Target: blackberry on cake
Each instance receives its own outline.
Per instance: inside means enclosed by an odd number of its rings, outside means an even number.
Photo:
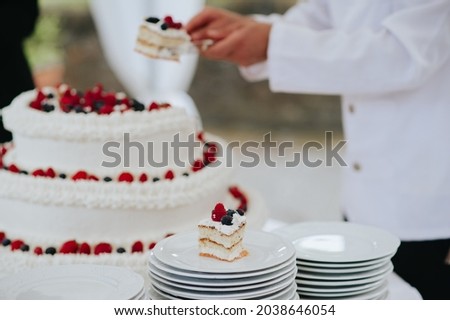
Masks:
[[[231,262],[246,256],[248,255],[248,251],[243,247],[243,240],[246,227],[246,217],[234,210],[226,209],[222,203],[218,203],[212,211],[210,219],[205,219],[200,222],[198,226],[199,232],[199,251],[200,256],[214,258],[219,260]]]

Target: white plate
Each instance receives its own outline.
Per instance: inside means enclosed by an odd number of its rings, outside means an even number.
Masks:
[[[323,300],[367,300],[376,299],[381,297],[387,293],[388,289],[388,285],[387,281],[380,286],[370,291],[360,294],[353,295],[349,296],[339,296],[341,297],[332,296],[326,297],[328,296],[323,296],[317,297],[304,295],[300,293],[300,298],[306,300],[318,300],[316,299]]]
[[[280,291],[270,295],[258,298],[258,299],[263,300],[298,300],[300,299],[296,291],[297,287],[295,283],[292,283],[290,286],[281,290]],[[159,289],[155,287],[151,285],[148,291],[148,295],[151,300],[180,300],[180,298],[171,295],[167,293],[163,292]]]
[[[142,276],[130,270],[123,268],[111,266],[95,265],[61,265],[57,266],[42,267],[25,271],[9,277],[5,278],[0,281],[0,299],[29,300],[128,300],[138,296],[144,286],[144,280]]]
[[[207,284],[210,286],[201,286],[197,284],[193,285],[185,284],[181,283],[162,277],[157,274],[150,271],[148,277],[153,278],[162,283],[176,287],[182,289],[190,290],[207,292],[208,291],[216,291],[225,292],[241,290],[247,290],[254,289],[266,286],[275,284],[286,279],[294,279],[297,273],[296,268],[292,268],[285,273],[280,274],[270,280],[261,282],[243,285],[239,284],[235,286],[221,286],[221,281],[216,281]],[[216,286],[211,286],[212,284],[216,284]]]
[[[390,261],[393,255],[388,255],[388,256],[377,259],[356,262],[346,263],[339,263],[321,262],[317,262],[299,259],[296,260],[297,265],[313,267],[323,268],[344,269],[351,268],[370,267]]]
[[[180,298],[172,296],[169,294],[165,293],[161,291],[157,288],[151,285],[149,289],[149,296],[151,300],[181,300]]]
[[[198,278],[182,276],[177,274],[173,274],[169,272],[166,272],[153,266],[149,266],[149,272],[156,274],[161,277],[178,283],[190,285],[203,286],[207,287],[211,286],[215,287],[219,285],[222,287],[230,286],[234,286],[255,284],[271,280],[280,276],[281,275],[294,270],[297,272],[297,267],[291,263],[290,263],[276,271],[260,275],[252,276],[241,278],[222,278],[218,279],[204,278]]]
[[[349,268],[317,267],[305,266],[297,262],[297,267],[298,265],[299,272],[311,272],[329,274],[327,273],[333,274],[337,273],[341,274],[370,271],[384,266],[391,262],[389,262],[389,260],[384,261],[383,259],[382,261],[376,264],[366,266]]]
[[[393,235],[383,230],[368,226],[345,222],[306,222],[292,225],[275,230],[275,233],[287,240],[293,243],[297,254],[297,258],[310,261],[331,262],[340,262],[345,263],[372,260],[388,256],[395,253],[400,243],[399,239]]]
[[[369,291],[381,285],[387,279],[382,279],[372,283],[356,285],[344,286],[310,286],[302,284],[298,289],[302,291],[308,296],[308,292],[317,293],[345,293],[350,292],[359,293]]]
[[[295,281],[292,277],[279,282],[278,283],[255,289],[231,291],[200,291],[181,289],[180,288],[165,284],[159,281],[154,278],[150,278],[153,287],[158,289],[163,292],[182,299],[191,299],[200,300],[205,299],[211,300],[234,299],[257,299],[260,297],[276,293],[290,286]]]
[[[389,273],[385,273],[374,277],[364,279],[350,280],[335,281],[319,280],[312,280],[300,278],[296,278],[296,282],[300,288],[304,285],[309,286],[311,285],[316,286],[335,286],[335,287],[355,285],[371,283],[379,281],[383,279],[386,279],[389,275]]]
[[[259,300],[289,300],[293,297],[297,290],[297,286],[294,281],[289,287],[270,295],[261,297],[260,296]]]
[[[383,280],[374,285],[375,286],[370,286],[364,289],[349,291],[332,291],[332,290],[320,292],[314,292],[302,290],[304,288],[300,288],[298,291],[299,294],[307,296],[315,297],[319,298],[320,297],[342,297],[358,295],[368,292],[372,291],[380,287],[387,285],[387,280]]]
[[[244,240],[244,245],[249,253],[249,255],[233,262],[226,262],[211,258],[203,257],[199,256],[198,243],[198,233],[177,234],[158,242],[153,251],[157,259],[162,262],[175,268],[197,272],[229,274],[251,272],[271,268],[281,264],[291,258],[296,253],[292,245],[278,236],[270,233],[255,231],[247,231]]]
[[[374,270],[353,273],[337,274],[324,273],[306,272],[298,270],[298,277],[301,277],[307,279],[330,280],[337,280],[335,281],[344,280],[352,280],[370,278],[393,271],[393,266],[391,262],[381,267]]]
[[[224,283],[229,281],[232,284],[232,279],[236,279],[236,281],[250,281],[257,277],[265,278],[271,276],[274,272],[286,269],[289,269],[295,266],[295,258],[294,254],[288,261],[273,267],[251,272],[239,273],[224,273],[226,274],[218,273],[206,273],[186,271],[174,268],[161,262],[154,256],[152,251],[149,257],[149,269],[156,272],[157,270],[169,273],[171,278],[176,278],[181,277],[188,278],[192,281],[197,281],[204,282],[214,280],[225,280]]]

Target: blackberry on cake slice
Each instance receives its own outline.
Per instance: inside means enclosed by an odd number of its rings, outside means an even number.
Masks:
[[[248,255],[247,251],[243,245],[243,241],[246,225],[246,217],[241,215],[237,211],[231,210],[226,210],[222,203],[218,203],[212,211],[211,218],[202,220],[198,225],[199,233],[199,251],[200,256],[214,258],[223,261],[231,262]]]

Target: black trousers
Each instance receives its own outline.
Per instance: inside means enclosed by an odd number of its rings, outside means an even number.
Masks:
[[[28,64],[23,52],[22,45],[19,41],[16,43],[10,43],[8,47],[4,49],[3,45],[0,45],[0,57],[4,62],[2,67],[0,67],[2,76],[0,78],[0,109],[10,104],[13,98],[22,92],[33,89],[34,85],[31,72]],[[4,129],[2,120],[0,116],[0,143],[12,140],[11,133]]]
[[[445,263],[446,258],[449,253],[450,245],[450,238],[443,240],[402,242],[396,254],[392,260],[394,267],[394,271],[406,281],[418,290],[424,299],[429,300],[450,300],[450,265]]]
[[[0,58],[2,62],[0,66],[0,109],[10,104],[11,100],[21,92],[33,89],[34,86],[31,73],[23,51],[22,44],[25,38],[32,34],[39,13],[38,0],[0,0],[0,29],[2,32],[0,35]],[[2,119],[0,119],[0,143],[11,140],[11,134],[3,128]]]

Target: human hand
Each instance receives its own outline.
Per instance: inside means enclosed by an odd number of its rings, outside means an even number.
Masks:
[[[200,43],[206,40],[213,40],[214,44],[201,50],[201,53],[204,57],[215,60],[225,60],[242,66],[246,66],[267,60],[267,50],[271,25],[257,22],[250,18],[225,10],[207,7],[190,21],[186,26],[186,29],[194,43]]]

